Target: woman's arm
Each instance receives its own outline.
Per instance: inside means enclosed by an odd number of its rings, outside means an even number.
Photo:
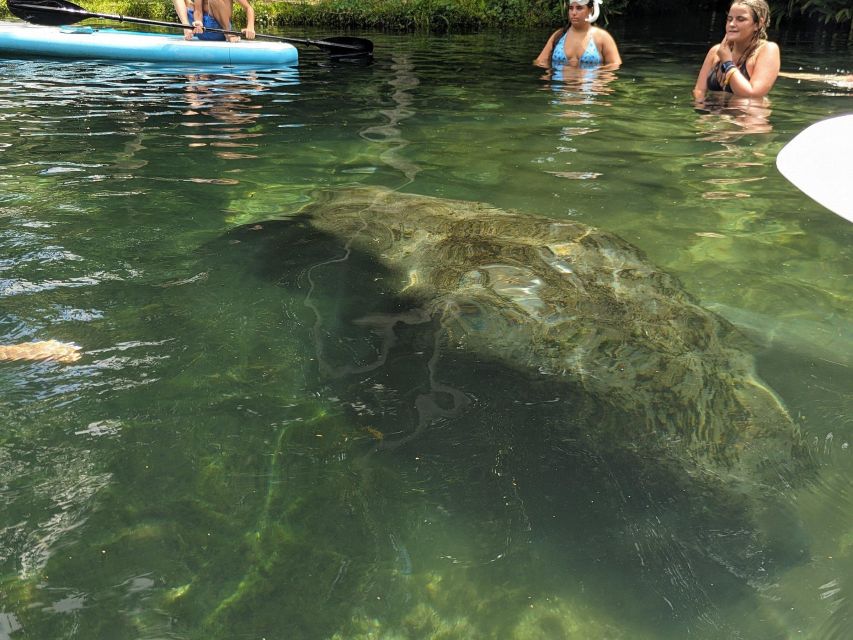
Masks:
[[[185,0],[173,0],[173,4],[177,15],[181,23],[192,27],[192,29],[184,29],[184,38],[190,41],[193,37],[194,33],[203,33],[203,24],[202,20],[203,12],[201,8],[197,14],[194,11],[194,20],[191,26],[188,18],[188,8]]]
[[[611,35],[606,31],[599,29],[601,36],[600,45],[600,49],[604,64],[602,68],[610,70],[616,69],[621,66],[622,60],[615,41]]]
[[[180,22],[185,25],[189,25],[188,15],[187,8],[186,4],[184,0],[173,0],[173,3],[175,10]]]
[[[555,40],[562,30],[556,30],[549,38],[540,54],[533,62],[533,64],[541,67],[548,68],[551,66],[551,57],[555,43]]]
[[[708,52],[698,75],[693,91],[693,95],[696,100],[703,99],[707,91],[707,77],[718,60],[718,53],[719,45],[714,45]]]
[[[255,13],[248,0],[237,0],[238,2],[243,8],[246,15],[246,27],[243,31],[247,39],[251,40],[255,38]]]
[[[779,74],[780,68],[780,51],[778,45],[772,42],[766,42],[757,52],[756,59],[748,81],[739,70],[735,71],[730,78],[728,83],[732,90],[734,95],[742,97],[764,97],[769,93]]]

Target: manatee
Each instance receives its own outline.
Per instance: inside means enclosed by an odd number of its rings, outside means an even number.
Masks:
[[[371,256],[396,283],[396,294],[414,306],[412,311],[387,317],[366,316],[361,322],[378,326],[413,324],[429,319],[441,326],[438,348],[447,353],[464,350],[524,373],[529,378],[569,384],[613,410],[611,418],[600,420],[600,437],[632,447],[657,446],[676,453],[689,469],[733,481],[773,485],[811,465],[804,438],[776,393],[756,375],[754,358],[745,347],[746,343],[730,322],[700,306],[675,277],[655,267],[638,248],[611,233],[576,222],[502,210],[486,204],[407,194],[376,187],[355,187],[319,192],[290,222],[308,226],[313,232],[337,239],[347,252]]]
[[[447,621],[478,609],[486,628],[496,628],[493,616],[521,625],[518,594],[542,587],[543,563],[556,568],[557,591],[565,593],[564,575],[583,585],[616,575],[626,592],[637,593],[634,610],[676,615],[694,628],[727,629],[726,610],[719,603],[761,601],[755,587],[779,568],[800,560],[804,545],[787,511],[776,509],[783,478],[803,477],[810,461],[800,433],[777,395],[757,377],[748,345],[729,322],[698,305],[675,278],[655,267],[637,248],[610,233],[570,221],[505,211],[484,204],[404,194],[380,188],[354,187],[318,192],[305,207],[280,219],[238,226],[205,247],[202,269],[210,277],[185,291],[205,297],[201,309],[230,292],[222,318],[264,319],[294,352],[293,368],[304,372],[306,396],[324,399],[316,416],[279,408],[272,397],[258,425],[280,414],[276,444],[246,435],[245,448],[270,461],[253,534],[235,556],[229,544],[220,546],[246,567],[244,577],[225,590],[216,579],[222,572],[215,561],[163,607],[177,617],[206,608],[206,630],[244,630],[248,618],[259,636],[283,624],[333,635],[356,636],[344,620],[351,605],[395,632],[387,611],[403,612],[427,601]],[[251,616],[254,604],[293,592],[294,584],[308,595],[289,609]],[[240,466],[236,449],[232,468],[217,462],[223,490],[232,484],[226,471]],[[477,583],[502,585],[470,597],[464,587]],[[317,571],[300,572],[299,560],[308,556]],[[336,614],[312,615],[316,605]],[[282,384],[280,375],[270,377],[271,387]]]

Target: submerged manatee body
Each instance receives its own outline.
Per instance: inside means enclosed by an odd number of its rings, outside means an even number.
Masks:
[[[553,573],[557,592],[563,593],[567,574],[575,584],[605,584],[609,576],[634,595],[632,609],[690,620],[691,628],[713,629],[707,637],[729,636],[724,602],[767,601],[767,592],[754,590],[773,570],[799,561],[806,545],[780,503],[780,480],[801,471],[809,459],[795,425],[776,396],[755,375],[753,361],[729,323],[697,305],[672,277],[656,269],[635,247],[612,235],[584,225],[503,211],[480,204],[402,194],[378,188],[348,188],[319,193],[304,210],[280,219],[236,228],[207,247],[209,277],[198,292],[218,300],[229,291],[230,317],[255,319],[266,310],[270,336],[280,333],[313,396],[324,399],[322,410],[281,420],[272,404],[259,421],[275,419],[280,437],[269,457],[270,482],[245,561],[245,575],[207,617],[208,628],[244,632],[249,619],[258,636],[279,633],[284,626],[310,620],[328,638],[352,605],[389,626],[386,611],[425,606],[433,620],[458,621],[477,609],[488,628],[528,611],[526,593],[543,590],[542,576]],[[281,614],[252,615],[256,603],[297,592],[309,594]],[[201,579],[170,606],[177,609],[217,599]],[[580,589],[573,597],[606,611],[613,589]],[[267,428],[247,448],[269,448]],[[300,564],[308,556],[316,570],[305,572]],[[511,584],[512,593],[484,585]],[[363,637],[344,629],[339,637]]]
[[[674,277],[657,269],[637,248],[614,235],[582,224],[510,212],[482,204],[405,194],[379,188],[359,187],[320,193],[298,218],[315,230],[340,241],[348,250],[371,256],[403,283],[397,293],[413,301],[422,313],[441,325],[441,346],[447,350],[467,350],[533,377],[568,382],[612,411],[613,418],[601,420],[601,438],[632,446],[655,445],[674,452],[693,469],[734,480],[773,484],[799,468],[807,456],[800,433],[775,393],[755,375],[753,357],[738,345],[739,337],[730,323],[698,305]]]

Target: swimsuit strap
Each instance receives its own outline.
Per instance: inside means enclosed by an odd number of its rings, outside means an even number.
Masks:
[[[593,66],[601,64],[603,60],[595,42],[593,33],[590,33],[588,44],[583,53],[580,57],[578,62],[580,66]]]
[[[569,26],[563,28],[562,32],[554,46],[551,58],[551,66],[557,66],[569,63],[568,62],[565,53],[564,43],[568,32]]]
[[[707,86],[708,90],[717,91],[725,91],[729,93],[734,93],[730,85],[721,86],[718,75],[721,64],[719,62],[710,70],[707,80]],[[750,76],[747,70],[747,64],[745,60],[738,68],[739,70],[746,80],[750,80]]]

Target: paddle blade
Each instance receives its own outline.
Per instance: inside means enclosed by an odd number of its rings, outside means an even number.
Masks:
[[[801,132],[783,147],[776,159],[777,169],[795,186],[820,204],[849,221],[853,222],[853,150],[853,114],[826,119],[812,125]]]
[[[71,2],[60,0],[7,0],[7,6],[12,14],[30,23],[51,26],[59,26],[73,24],[92,16],[81,7]]]
[[[373,42],[363,38],[344,36],[324,37],[322,41],[313,41],[317,46],[325,50],[333,57],[337,59],[360,58],[368,58],[372,56],[373,50]]]

